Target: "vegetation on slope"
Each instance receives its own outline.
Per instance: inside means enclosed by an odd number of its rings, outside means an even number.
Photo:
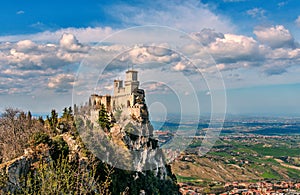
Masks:
[[[0,170],[0,194],[4,193],[23,194],[111,194],[110,190],[111,178],[114,169],[106,164],[101,162],[85,149],[83,144],[77,134],[72,109],[64,108],[62,117],[58,118],[57,112],[53,109],[45,121],[41,118],[31,118],[31,112],[25,113],[16,109],[9,108],[5,110],[4,114],[0,117],[0,138],[1,142],[0,149],[3,164],[0,166],[5,169]],[[11,176],[6,174],[6,167],[13,163],[15,158],[24,154],[24,148],[31,153],[21,157],[28,160],[30,167],[26,167],[27,162],[20,169],[20,176],[17,181],[11,182]],[[69,138],[75,139],[77,145],[83,147],[76,153],[74,153],[64,139],[64,135]]]
[[[19,110],[10,108],[5,110],[4,114],[0,118],[0,153],[1,158],[0,167],[0,194],[4,193],[23,194],[122,194],[139,194],[144,191],[147,194],[178,194],[178,187],[176,184],[176,178],[173,174],[166,179],[162,179],[154,174],[151,170],[144,172],[128,171],[115,168],[97,159],[85,146],[78,134],[76,125],[82,125],[83,121],[79,119],[75,121],[71,107],[63,109],[62,117],[58,117],[56,110],[52,110],[49,116],[44,121],[42,117],[37,118],[33,118],[30,112],[26,113]],[[28,171],[21,170],[22,174],[16,184],[9,183],[11,178],[6,174],[5,167],[17,157],[27,158],[24,154],[25,148],[30,154],[30,159],[28,156],[30,166]],[[108,133],[111,125],[107,113],[103,111],[99,116],[99,122],[104,128]],[[75,142],[76,146],[72,143],[67,143],[69,139]],[[170,165],[165,167],[171,173]],[[87,121],[87,126],[94,126]],[[77,152],[74,148],[79,148]]]

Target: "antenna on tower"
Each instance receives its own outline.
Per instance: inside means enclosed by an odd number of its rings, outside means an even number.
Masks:
[[[129,64],[127,60],[127,71],[129,71]]]
[[[132,64],[132,71],[133,69],[133,62]]]

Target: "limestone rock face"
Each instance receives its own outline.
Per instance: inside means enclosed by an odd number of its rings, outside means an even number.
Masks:
[[[126,72],[125,88],[122,80],[114,80],[114,93],[112,96],[94,95],[91,96],[88,104],[80,109],[76,118],[78,124],[81,124],[78,130],[81,137],[86,146],[101,160],[119,169],[132,171],[135,176],[133,182],[141,183],[146,182],[148,178],[152,183],[168,183],[174,191],[164,192],[159,192],[161,194],[178,194],[176,190],[176,183],[169,166],[167,165],[163,152],[159,147],[158,142],[153,135],[153,128],[149,119],[148,109],[145,100],[145,91],[139,88],[139,82],[137,79],[137,71],[130,70]],[[108,116],[111,124],[107,125],[107,118],[103,114],[103,109],[105,108]],[[158,192],[154,192],[141,188],[141,192],[146,191],[151,194],[157,194]],[[137,193],[132,191],[133,194]]]
[[[28,148],[24,150],[24,155],[7,162],[0,164],[0,174],[6,177],[7,181],[3,190],[0,188],[3,192],[9,192],[13,194],[22,187],[22,180],[34,166],[34,164],[42,158],[47,162],[51,161],[50,149],[46,144],[41,144],[33,148]],[[65,142],[67,143],[70,150],[70,159],[79,157],[79,160],[84,161],[89,161],[81,154],[80,147],[74,137],[67,133],[61,135]]]
[[[31,165],[35,160],[35,158],[29,153],[28,153],[21,156],[5,163],[1,164],[0,165],[0,172],[7,177],[7,183],[5,189],[2,190],[4,191],[14,193],[15,191],[21,187],[20,179],[27,174],[30,169]]]

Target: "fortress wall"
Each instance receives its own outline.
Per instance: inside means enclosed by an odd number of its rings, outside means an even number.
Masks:
[[[126,94],[125,89],[124,87],[119,87],[121,88],[115,88],[114,91],[114,95],[122,95]]]
[[[90,98],[90,103],[91,101],[92,108],[96,109],[100,109],[101,104],[103,104],[108,111],[111,111],[111,96],[107,95],[103,96],[96,95],[92,95]]]
[[[93,121],[98,121],[99,115],[99,110],[91,110],[90,113],[91,117],[90,115],[90,120]]]
[[[108,95],[104,96],[95,94],[90,97],[90,101],[92,108],[92,109],[97,110],[95,109],[100,109],[102,103],[104,105],[107,111],[111,112],[117,109],[121,109],[125,108],[132,107],[135,105],[136,101],[135,98],[139,96],[139,101],[136,102],[140,103],[144,103],[144,95],[143,90],[139,90],[138,87],[139,87],[139,83],[137,75],[137,71],[132,70],[128,70],[127,72],[126,70],[126,79],[124,83],[123,80],[114,80],[114,92],[113,96]],[[134,110],[135,115],[140,116],[138,109]]]
[[[133,115],[137,118],[140,118],[141,116],[141,107],[139,106],[133,106],[135,107],[128,108],[131,115]]]
[[[134,102],[134,95],[128,94],[124,94],[126,95],[120,95],[114,96],[111,98],[111,102],[112,110],[120,108],[127,108],[129,104],[131,106],[132,106]]]
[[[100,105],[101,100],[101,96],[95,95],[91,95],[90,99],[91,105],[91,106],[96,107]]]
[[[102,103],[105,107],[107,111],[111,111],[111,96],[103,96],[101,99],[101,105]]]

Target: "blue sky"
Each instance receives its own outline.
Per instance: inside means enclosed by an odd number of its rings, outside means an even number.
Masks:
[[[91,57],[91,53],[101,50],[106,54],[115,55],[124,48],[130,48],[130,44],[136,42],[135,49],[123,56],[129,63],[146,63],[136,58],[142,55],[152,60],[169,65],[171,70],[186,72],[191,71],[185,61],[171,52],[164,53],[169,60],[162,59],[159,55],[140,45],[136,35],[132,31],[120,38],[129,42],[116,43],[105,46],[96,44],[108,36],[127,28],[145,25],[159,25],[171,27],[185,32],[202,43],[204,49],[211,54],[224,79],[227,95],[227,103],[228,112],[237,114],[250,113],[254,114],[299,115],[300,111],[299,101],[300,97],[300,2],[296,0],[268,1],[256,0],[192,0],[182,1],[178,0],[170,1],[102,1],[98,0],[80,1],[62,1],[13,0],[0,2],[0,92],[1,110],[9,105],[34,112],[47,112],[52,108],[59,110],[72,103],[72,89],[75,84],[74,79],[82,60]],[[203,98],[209,89],[198,87],[197,94],[203,105],[210,102]],[[112,79],[117,75],[122,78],[122,73],[116,64],[111,67],[113,74],[108,78]],[[154,95],[151,90],[163,88],[159,83],[155,85],[149,85],[149,94]],[[162,67],[152,65],[152,74],[155,75]],[[201,67],[202,72],[211,72],[211,65]],[[176,83],[170,72],[169,82]],[[197,52],[193,51],[190,55],[196,59]],[[211,110],[204,105],[204,112]],[[109,93],[108,80],[105,87]],[[143,32],[146,38],[148,32]],[[210,73],[212,79],[215,73]],[[188,96],[190,92],[183,92]],[[193,48],[192,43],[188,48]]]

